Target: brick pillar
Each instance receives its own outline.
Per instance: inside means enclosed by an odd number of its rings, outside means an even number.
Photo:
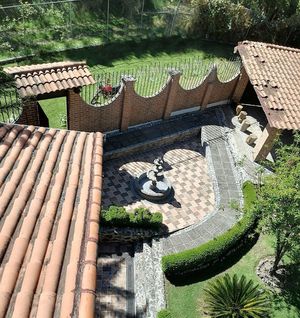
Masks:
[[[124,131],[128,129],[130,122],[131,113],[132,107],[132,98],[135,93],[134,88],[134,84],[136,80],[131,76],[124,76],[123,75],[122,80],[124,84],[124,95],[122,111],[120,129],[122,131]]]
[[[249,78],[244,67],[242,66],[239,78],[236,86],[234,91],[232,95],[232,100],[236,103],[238,103],[240,100],[244,92],[249,81]]]
[[[171,78],[167,101],[165,107],[163,117],[163,119],[168,119],[170,116],[172,112],[174,103],[176,99],[177,90],[179,85],[180,75],[181,77],[181,72],[176,70],[171,70],[170,69],[169,74]]]
[[[23,99],[22,102],[22,111],[21,115],[17,121],[18,124],[32,125],[36,126],[40,126],[39,112],[38,109],[38,103],[36,100],[32,99]]]
[[[267,156],[271,150],[277,137],[280,133],[280,132],[281,131],[276,128],[272,127],[268,124],[267,125],[263,131],[261,136],[258,140],[254,148],[253,153],[253,159],[256,161],[264,160]]]
[[[72,130],[85,130],[86,127],[82,127],[81,120],[81,116],[85,116],[82,112],[82,108],[80,107],[82,103],[82,100],[80,94],[80,90],[78,89],[69,89],[67,92],[67,98],[66,102],[67,108],[67,129]]]
[[[214,85],[217,79],[217,68],[215,64],[209,75],[207,80],[208,80],[204,95],[201,104],[201,108],[204,109],[206,108],[209,103],[212,91],[213,91]]]

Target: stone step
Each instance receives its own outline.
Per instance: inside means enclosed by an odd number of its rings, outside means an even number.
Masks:
[[[165,307],[163,274],[161,267],[162,246],[159,240],[153,239],[151,242],[137,243],[136,246],[134,262],[135,270],[135,290],[136,312],[136,317],[155,318],[159,310]]]

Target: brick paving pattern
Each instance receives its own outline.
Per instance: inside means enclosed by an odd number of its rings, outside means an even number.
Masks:
[[[128,311],[128,301],[134,298],[133,292],[129,290],[128,280],[132,279],[128,273],[127,269],[130,256],[128,252],[131,247],[124,244],[122,245],[114,243],[109,244],[105,243],[99,246],[99,255],[97,261],[97,282],[96,305],[96,318],[125,318]]]
[[[214,194],[211,180],[208,173],[207,165],[199,138],[193,138],[193,139],[141,153],[110,161],[104,163],[104,171],[102,205],[104,207],[115,204],[124,206],[127,210],[131,210],[137,207],[147,207],[153,212],[158,211],[162,212],[164,221],[170,231],[177,230],[189,226],[202,219],[214,210]],[[173,185],[175,193],[174,197],[167,203],[160,204],[152,203],[142,199],[134,193],[131,186],[131,182],[134,177],[152,168],[153,164],[153,160],[159,156],[163,156],[167,167],[165,175]]]

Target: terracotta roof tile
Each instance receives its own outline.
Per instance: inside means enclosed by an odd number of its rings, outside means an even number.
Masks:
[[[13,125],[2,125],[0,129],[0,278],[0,317],[71,317],[92,317],[94,309],[94,297],[96,276],[95,270],[101,194],[102,154],[102,133],[89,133]],[[86,308],[87,300],[92,307]],[[80,300],[77,305],[75,299]]]
[[[40,64],[27,66],[12,67],[4,68],[5,72],[13,76],[14,76],[19,93],[22,98],[30,96],[35,96],[47,93],[49,93],[77,87],[81,87],[87,85],[94,84],[95,82],[85,62],[72,62],[64,62]]]
[[[271,126],[281,129],[291,129],[300,130],[300,97],[299,93],[300,87],[300,49],[293,48],[270,44],[257,42],[244,41],[239,43],[236,49],[238,50],[250,80],[256,91],[261,104]]]

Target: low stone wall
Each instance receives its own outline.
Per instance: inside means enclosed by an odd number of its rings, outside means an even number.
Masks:
[[[134,88],[135,79],[128,77],[123,77],[120,90],[116,97],[108,104],[104,106],[93,106],[88,104],[82,99],[80,95],[72,91],[68,91],[68,129],[91,132],[99,131],[103,132],[116,131],[126,131],[129,127],[157,120],[162,120],[170,118],[171,114],[177,111],[186,111],[192,107],[200,106],[200,110],[204,110],[208,105],[226,100],[236,99],[242,90],[238,87],[244,84],[239,73],[238,75],[228,82],[220,82],[217,76],[217,68],[214,67],[198,87],[189,90],[183,89],[179,83],[181,73],[176,71],[171,71],[167,83],[157,95],[149,97],[143,97],[137,94]]]
[[[157,148],[177,142],[183,141],[191,138],[198,135],[200,133],[201,127],[197,127],[191,129],[174,134],[163,137],[159,137],[150,141],[148,139],[143,143],[139,143],[128,147],[124,147],[119,149],[115,151],[108,151],[104,152],[103,160],[105,161],[122,157],[124,157],[140,152],[146,151],[150,149]]]
[[[151,238],[156,236],[160,236],[166,233],[163,229],[158,231],[151,230],[151,229],[136,228],[124,227],[126,228],[112,227],[101,227],[100,236],[100,242],[102,241],[113,242],[133,242]]]

